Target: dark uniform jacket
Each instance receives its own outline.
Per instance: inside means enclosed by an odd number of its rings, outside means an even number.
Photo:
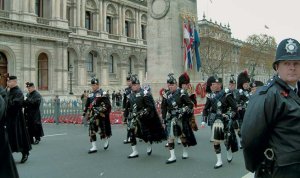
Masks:
[[[129,96],[131,92],[131,88],[129,87],[125,88],[125,90],[123,96],[123,106],[122,104],[123,108],[124,109],[125,109],[128,99]]]
[[[193,112],[194,103],[191,100],[189,96],[186,91],[182,90],[184,89],[177,88],[177,90],[173,93],[168,90],[167,89],[165,93],[163,96],[164,98],[161,106],[162,112],[162,116],[163,120],[170,119],[172,119],[171,112],[175,109],[173,104],[175,101],[177,109],[182,109],[182,108],[186,107],[192,112],[185,112],[182,117],[182,123],[183,129],[182,131],[186,137],[188,146],[193,146],[197,144],[193,131],[190,125],[190,120],[192,116]],[[167,113],[169,113],[170,117],[168,119],[167,117]]]
[[[105,95],[103,95],[103,93],[102,89],[100,89],[93,92],[88,96],[84,111],[85,112],[89,111],[89,116],[96,116],[95,118],[100,120],[99,125],[102,131],[101,133],[101,138],[105,138],[104,137],[105,134],[109,138],[112,134],[110,120],[111,104],[109,98]],[[106,133],[102,133],[104,130],[105,132]],[[101,108],[106,108],[104,109]]]
[[[242,143],[246,167],[250,172],[257,171],[259,165],[264,159],[264,152],[266,148],[272,148],[275,154],[275,164],[279,166],[285,166],[300,163],[300,97],[284,82],[276,75],[271,82],[267,85],[259,88],[255,94],[251,98],[245,114],[244,123],[242,126]]]
[[[41,96],[38,91],[32,91],[32,92],[28,94],[26,99],[24,102],[24,111],[25,121],[27,122],[28,130],[30,137],[36,137],[34,136],[40,137],[44,136],[44,134],[42,126],[41,119],[40,106],[42,97]],[[30,141],[33,142],[33,140]]]
[[[140,129],[137,133],[137,137],[142,139],[146,142],[150,141],[151,142],[159,142],[166,139],[165,131],[164,130],[156,109],[154,100],[151,94],[151,93],[148,92],[142,89],[141,89],[137,92],[131,92],[128,99],[124,112],[124,117],[128,118],[129,121],[131,121],[130,114],[145,113],[139,118],[140,124],[141,122]]]
[[[4,120],[5,114],[6,104],[4,100],[0,94],[0,161],[1,159],[0,166],[0,177],[3,178],[17,178],[19,177],[18,174],[16,167],[11,151],[9,144],[7,135],[6,131],[4,127]]]
[[[18,86],[15,87],[10,89],[7,95],[7,103],[6,122],[9,141],[11,148],[12,152],[21,152],[25,151],[26,152],[30,150],[31,150],[31,146],[28,133],[26,126],[22,109],[23,107],[24,97],[22,92]]]

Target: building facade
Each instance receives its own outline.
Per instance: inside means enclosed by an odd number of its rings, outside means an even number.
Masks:
[[[248,56],[245,56],[244,53],[245,49],[249,47],[246,42],[233,38],[229,24],[226,25],[206,19],[205,15],[203,15],[203,19],[198,21],[198,27],[201,40],[200,45],[200,52],[202,63],[201,74],[204,81],[211,75],[216,75],[223,78],[226,87],[232,74],[234,74],[236,78],[238,74],[246,69],[256,80],[267,82],[274,73],[271,66],[275,56],[275,48],[271,50],[266,53],[263,53],[255,48],[247,49]],[[261,62],[262,63],[256,65],[254,70],[252,65],[244,61],[251,61],[258,57],[258,55],[252,55],[254,54],[260,54],[259,58],[263,59],[263,61],[269,61],[265,63]]]
[[[19,84],[23,89],[26,81],[31,81],[35,83],[41,93],[45,95],[66,95],[69,93],[80,94],[84,89],[89,89],[88,85],[91,77],[95,76],[100,79],[102,87],[110,90],[121,89],[126,83],[125,79],[128,72],[135,73],[143,80],[147,69],[146,47],[147,11],[147,2],[138,0],[0,0],[0,85],[6,87],[4,74],[7,73],[18,76]]]

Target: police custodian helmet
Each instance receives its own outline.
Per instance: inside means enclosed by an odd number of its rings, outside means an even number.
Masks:
[[[276,57],[274,62],[273,63],[273,69],[276,70],[275,68],[275,64],[277,64],[281,61],[292,60],[300,60],[300,45],[298,41],[294,39],[290,38],[289,39],[285,39],[280,42],[277,48],[276,53]]]

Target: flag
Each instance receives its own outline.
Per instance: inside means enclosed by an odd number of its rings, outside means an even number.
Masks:
[[[263,26],[267,29],[269,29],[269,27],[267,25]]]
[[[199,49],[200,43],[200,39],[197,31],[195,27],[194,29],[194,46],[196,61],[197,71],[199,72],[201,65],[201,61]]]
[[[194,45],[194,26],[192,22],[190,21],[188,21],[188,29],[190,37],[190,40],[188,48],[187,46],[188,52],[188,66],[192,71],[193,67],[193,61]]]
[[[191,50],[191,44],[190,39],[191,41],[190,34],[189,25],[185,22],[184,21],[183,28],[183,34],[184,50],[184,59],[185,65],[185,69],[186,71],[188,67],[189,68],[191,69],[192,65]]]

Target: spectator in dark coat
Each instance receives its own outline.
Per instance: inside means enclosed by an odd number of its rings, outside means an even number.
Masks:
[[[26,100],[24,102],[24,110],[25,120],[27,124],[31,144],[38,144],[40,141],[42,136],[44,136],[41,119],[40,106],[42,98],[38,91],[36,91],[34,84],[30,82],[27,82],[26,85],[27,90],[28,88],[28,92]],[[34,139],[35,137],[35,141]]]

